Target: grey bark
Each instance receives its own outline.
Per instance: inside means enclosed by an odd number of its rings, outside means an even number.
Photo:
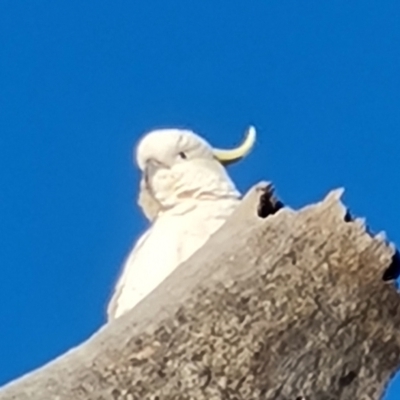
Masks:
[[[399,275],[398,254],[382,235],[371,235],[361,220],[352,220],[340,200],[341,190],[332,192],[320,203],[306,207],[296,212],[284,207],[266,218],[261,218],[280,208],[269,185],[258,185],[250,191],[238,210],[207,244],[182,265],[148,297],[130,312],[102,328],[89,340],[56,360],[0,389],[0,400],[51,399],[65,400],[94,399],[207,399],[347,400],[381,398],[387,383],[400,364],[400,299],[392,280]]]

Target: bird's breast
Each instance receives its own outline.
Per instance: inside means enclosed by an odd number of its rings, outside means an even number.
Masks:
[[[123,273],[118,284],[119,291],[115,303],[114,317],[117,317],[133,307],[151,292],[181,264],[206,243],[210,236],[218,230],[237,207],[239,200],[233,199],[226,200],[198,202],[194,204],[187,203],[185,208],[178,210],[172,209],[159,215],[140,243],[133,250],[126,261]]]

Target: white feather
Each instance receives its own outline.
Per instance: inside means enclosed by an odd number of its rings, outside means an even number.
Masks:
[[[153,131],[144,137],[137,148],[137,163],[143,173],[139,198],[145,214],[152,222],[151,226],[139,239],[126,260],[107,311],[109,319],[117,318],[131,309],[159,285],[179,265],[205,244],[209,237],[227,220],[239,203],[240,194],[226,172],[225,168],[215,159],[210,145],[191,131],[172,129]],[[146,163],[150,160],[154,160],[162,166],[146,177]],[[183,158],[181,153],[186,153]]]

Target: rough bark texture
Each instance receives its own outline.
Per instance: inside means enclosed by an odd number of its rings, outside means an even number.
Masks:
[[[88,399],[200,399],[348,400],[381,398],[387,383],[400,364],[400,298],[392,282],[384,282],[399,276],[399,256],[381,235],[371,236],[360,219],[352,221],[339,199],[342,191],[333,191],[320,203],[305,208],[297,212],[284,208],[273,214],[281,205],[272,198],[270,185],[259,185],[251,190],[236,213],[208,243],[132,311],[103,328],[85,343],[44,367],[0,389],[0,400],[49,399],[69,400]]]

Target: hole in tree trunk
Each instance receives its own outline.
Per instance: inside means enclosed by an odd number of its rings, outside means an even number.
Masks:
[[[260,218],[266,218],[270,215],[274,214],[279,210],[284,207],[284,204],[273,195],[273,188],[267,186],[260,196],[258,205],[257,214]]]
[[[354,371],[350,371],[350,372],[343,376],[339,379],[339,385],[342,386],[347,386],[352,383],[357,376],[357,375]]]
[[[400,275],[400,254],[398,250],[397,249],[394,255],[393,255],[391,264],[389,266],[384,273],[382,277],[383,281],[387,281],[396,280]]]

